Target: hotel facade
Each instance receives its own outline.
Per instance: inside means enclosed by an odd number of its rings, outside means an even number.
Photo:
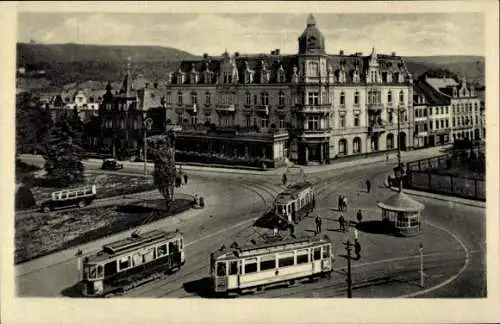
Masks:
[[[396,149],[399,142],[403,150],[414,147],[413,80],[402,57],[378,54],[373,48],[369,56],[364,56],[360,53],[347,55],[342,51],[335,55],[325,53],[325,39],[317,27],[314,17],[309,15],[305,29],[298,39],[298,54],[284,55],[275,49],[268,54],[249,55],[224,53],[219,57],[204,56],[198,60],[183,61],[176,71],[169,74],[166,82],[164,100],[166,123],[181,126],[176,143],[178,151],[208,155],[230,156],[242,159],[256,157],[274,166],[290,159],[300,164],[317,163],[329,163],[339,158],[381,152]]]

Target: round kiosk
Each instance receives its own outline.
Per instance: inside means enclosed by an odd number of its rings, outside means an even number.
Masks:
[[[407,236],[411,236],[418,235],[421,231],[421,211],[426,207],[422,204],[414,200],[402,192],[399,192],[385,201],[377,203],[377,206],[382,209],[382,221],[390,225],[396,235]]]

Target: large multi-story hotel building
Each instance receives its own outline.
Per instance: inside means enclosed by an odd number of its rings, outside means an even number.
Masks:
[[[359,53],[348,55],[342,51],[335,55],[325,53],[325,38],[317,27],[314,17],[309,15],[305,30],[298,39],[298,54],[284,55],[274,49],[270,54],[248,55],[223,53],[221,57],[210,57],[206,55],[200,60],[183,61],[175,72],[168,76],[165,93],[166,124],[178,124],[184,128],[178,135],[177,150],[197,151],[206,150],[206,154],[226,154],[242,157],[255,156],[277,163],[289,158],[303,164],[310,162],[327,163],[341,157],[372,153],[395,149],[398,137],[402,149],[413,148],[413,91],[412,78],[401,56],[377,54],[374,48],[368,57]],[[202,130],[200,126],[209,124],[218,129],[231,128],[239,130],[230,136],[219,137]]]

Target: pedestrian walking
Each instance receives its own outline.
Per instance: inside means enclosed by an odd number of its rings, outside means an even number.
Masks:
[[[363,218],[361,209],[359,209],[357,213],[357,219],[358,223],[361,223],[362,219]]]
[[[370,193],[371,187],[371,182],[368,178],[366,181],[367,193]]]
[[[278,235],[278,228],[276,227],[274,227],[273,232],[273,237],[275,237],[275,239]]]
[[[343,204],[342,202],[343,207],[343,211],[347,211],[347,197],[345,196],[343,196]]]
[[[282,182],[285,187],[287,184],[287,176],[285,172],[282,177]]]
[[[344,214],[341,214],[338,220],[339,224],[339,229],[341,232],[345,232],[346,230],[345,223],[345,219],[343,215]]]
[[[354,240],[357,241],[359,237],[359,234],[357,228],[354,228],[353,231]]]
[[[295,230],[294,225],[290,225],[290,236],[293,238],[295,238]]]
[[[322,221],[321,217],[318,215],[315,219],[316,231],[316,235],[321,233],[321,229]]]
[[[355,239],[354,246],[354,251],[356,256],[356,260],[359,260],[360,259],[361,247],[359,241],[360,240]]]
[[[176,176],[175,184],[176,188],[179,188],[181,185],[182,180],[180,176],[178,176],[177,178]]]
[[[339,211],[343,211],[343,205],[342,207],[343,201],[343,196],[341,195],[339,195],[338,200],[338,209]]]
[[[188,177],[187,173],[184,173],[183,178],[184,176],[184,183],[187,184],[188,182]]]

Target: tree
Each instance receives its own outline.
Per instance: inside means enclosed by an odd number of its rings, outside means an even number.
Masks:
[[[44,139],[47,135],[52,125],[52,121],[48,111],[42,107],[40,101],[30,93],[23,93],[16,98],[16,154],[36,152],[42,144]]]
[[[84,168],[81,159],[81,155],[82,151],[81,147],[83,134],[83,124],[79,119],[75,110],[73,113],[62,115],[57,121],[51,131],[45,143],[45,150],[43,156],[45,160],[45,169],[49,180],[62,186],[66,186],[72,184],[84,181]]]
[[[154,171],[153,176],[154,184],[165,199],[167,207],[168,209],[174,198],[174,189],[176,177],[175,156],[175,134],[171,131],[165,134],[154,136],[148,138],[148,153],[153,157],[154,163]]]

